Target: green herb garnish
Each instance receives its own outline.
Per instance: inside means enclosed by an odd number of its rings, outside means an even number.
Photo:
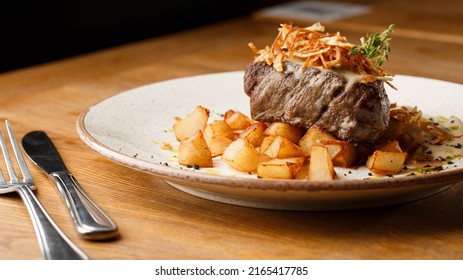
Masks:
[[[388,55],[390,51],[389,42],[391,39],[388,35],[393,32],[394,26],[392,23],[388,28],[381,33],[376,33],[371,35],[367,34],[366,36],[367,40],[365,40],[362,36],[361,41],[362,45],[352,47],[350,51],[349,50],[349,55],[354,55],[359,53],[375,61],[375,66],[379,67],[386,61],[388,60]]]

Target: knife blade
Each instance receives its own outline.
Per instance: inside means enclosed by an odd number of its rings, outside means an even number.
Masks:
[[[100,240],[112,238],[118,235],[118,229],[114,221],[91,199],[65,165],[59,153],[51,140],[44,131],[33,131],[28,133],[23,137],[22,142],[23,149],[31,160],[43,171],[47,174],[50,180],[55,184],[65,203],[75,226],[81,237],[88,240]]]

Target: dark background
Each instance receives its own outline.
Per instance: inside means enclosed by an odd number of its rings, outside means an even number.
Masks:
[[[81,0],[41,1],[8,0],[0,2],[0,72],[8,71],[68,57],[144,39],[167,34],[237,17],[245,16],[258,9],[288,1],[282,0],[245,0],[225,1],[199,0]]]

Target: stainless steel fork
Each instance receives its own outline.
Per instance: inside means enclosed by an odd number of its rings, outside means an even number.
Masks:
[[[88,257],[63,233],[45,210],[32,191],[36,188],[30,173],[15,137],[9,121],[5,120],[6,129],[7,129],[11,145],[17,161],[20,170],[22,174],[22,179],[19,179],[16,174],[13,163],[10,157],[4,136],[0,128],[0,144],[8,174],[8,182],[5,178],[2,171],[0,169],[0,194],[4,193],[15,192],[19,193],[27,208],[35,230],[41,252],[44,259],[88,259]]]

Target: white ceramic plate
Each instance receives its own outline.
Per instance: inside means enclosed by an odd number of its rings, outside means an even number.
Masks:
[[[85,110],[80,116],[77,123],[77,130],[82,140],[93,149],[104,156],[121,164],[159,176],[174,187],[190,194],[217,201],[245,206],[275,209],[302,210],[338,210],[381,206],[412,201],[432,195],[445,189],[458,182],[463,180],[463,162],[460,158],[440,172],[416,176],[400,176],[380,178],[372,178],[365,167],[355,170],[337,169],[339,180],[315,183],[302,180],[267,180],[259,179],[255,176],[234,171],[218,159],[213,160],[216,167],[197,170],[179,166],[175,157],[175,151],[167,151],[160,148],[161,143],[169,143],[175,148],[178,144],[171,129],[175,116],[184,117],[198,105],[211,109],[211,118],[217,117],[230,108],[249,114],[249,100],[243,90],[243,72],[226,72],[171,80],[153,84],[127,91],[107,99]],[[463,117],[463,85],[424,78],[397,75],[394,80],[394,84],[399,90],[387,89],[390,100],[401,105],[418,106],[425,114]]]

